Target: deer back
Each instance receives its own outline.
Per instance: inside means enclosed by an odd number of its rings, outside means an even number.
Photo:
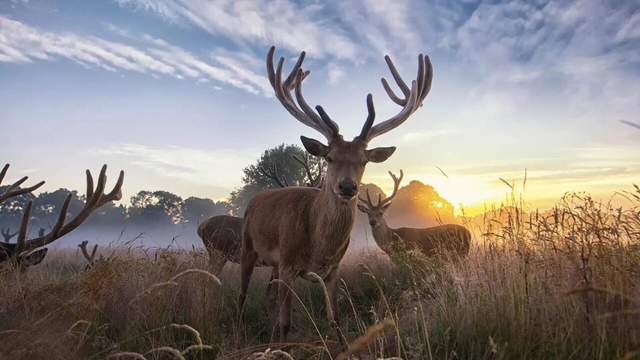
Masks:
[[[404,241],[419,248],[426,256],[433,256],[444,250],[445,251],[457,253],[459,256],[464,257],[468,254],[470,246],[471,235],[468,229],[463,226],[455,224],[447,224],[428,228],[400,228],[391,230],[396,234]]]
[[[226,215],[212,217],[200,224],[197,230],[198,235],[202,240],[208,251],[215,250],[222,252],[226,260],[239,263],[243,220],[242,218]]]

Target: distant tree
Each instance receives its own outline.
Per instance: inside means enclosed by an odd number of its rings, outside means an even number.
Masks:
[[[455,220],[453,208],[452,204],[438,193],[433,187],[414,180],[407,185],[399,189],[395,198],[386,215],[398,225],[407,226],[432,226],[441,223],[449,223]]]
[[[131,198],[131,205],[129,209],[129,215],[131,222],[140,225],[146,225],[153,224],[166,225],[175,224],[182,221],[182,215],[183,201],[181,197],[172,193],[165,191],[140,191]]]
[[[242,180],[243,184],[240,188],[232,192],[230,202],[232,212],[238,216],[242,216],[245,208],[249,201],[259,192],[269,189],[278,188],[284,185],[306,186],[308,182],[307,172],[303,164],[302,164],[293,157],[301,159],[309,159],[309,167],[313,177],[316,177],[321,170],[324,174],[324,163],[321,159],[311,156],[300,147],[296,145],[290,145],[282,144],[273,148],[265,150],[259,159],[255,163],[244,168]],[[277,176],[277,180],[273,178]]]
[[[229,208],[228,203],[221,201],[217,202],[206,198],[188,197],[184,202],[182,212],[183,221],[190,224],[197,225],[203,221],[213,216],[228,214],[229,212]]]
[[[0,226],[4,228],[15,229],[18,227],[23,214],[23,210],[28,202],[32,201],[36,198],[33,194],[27,193],[11,198],[0,204]],[[0,194],[4,193],[8,189],[8,185],[6,186],[0,186]]]
[[[88,226],[117,227],[123,227],[126,219],[127,213],[127,208],[123,205],[117,205],[113,203],[107,203],[101,207],[94,211],[94,212],[89,218],[86,223]]]

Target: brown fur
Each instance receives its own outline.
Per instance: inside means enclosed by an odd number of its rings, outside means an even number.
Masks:
[[[203,222],[198,226],[197,233],[201,239],[210,256],[210,261],[212,261],[218,256],[222,258],[224,262],[231,261],[229,262],[240,263],[240,255],[243,219],[242,218],[226,215],[220,215],[211,217]]]
[[[267,53],[267,74],[277,99],[294,118],[321,133],[328,141],[327,145],[313,139],[300,137],[305,148],[311,155],[322,157],[327,163],[326,177],[320,189],[292,187],[265,192],[256,196],[250,203],[245,214],[241,256],[241,291],[238,305],[242,309],[251,275],[258,260],[273,267],[273,274],[279,279],[278,294],[280,308],[278,319],[280,341],[285,343],[290,325],[291,294],[290,289],[298,275],[311,280],[317,278],[312,272],[325,282],[329,301],[327,308],[327,316],[339,334],[339,329],[335,322],[335,287],[338,276],[338,266],[348,246],[350,234],[353,225],[359,185],[368,162],[383,162],[393,154],[395,147],[366,148],[372,139],[397,127],[419,108],[430,89],[433,73],[429,57],[418,55],[418,74],[410,89],[402,80],[389,57],[384,57],[398,85],[403,91],[404,99],[395,95],[384,79],[383,85],[388,94],[403,109],[394,116],[374,126],[375,114],[372,95],[367,95],[368,116],[359,135],[351,141],[347,141],[340,135],[338,124],[331,119],[321,106],[317,106],[314,113],[302,95],[301,84],[309,73],[301,68],[305,54],[301,54],[289,75],[284,80],[282,76],[283,56],[274,67],[274,46]],[[291,93],[295,88],[295,101]]]
[[[409,228],[405,227],[394,229],[388,227],[385,221],[377,226],[382,228],[373,231],[374,239],[384,252],[390,253],[393,246],[393,241],[401,241],[410,246],[418,249],[427,256],[434,256],[445,253],[452,253],[462,258],[467,256],[470,248],[471,234],[468,229],[460,225],[454,224],[448,224],[426,228]]]

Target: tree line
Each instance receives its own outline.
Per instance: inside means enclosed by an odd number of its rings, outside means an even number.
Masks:
[[[227,201],[218,201],[206,198],[192,197],[184,198],[170,192],[161,190],[152,191],[142,190],[131,197],[128,205],[109,203],[94,212],[82,227],[121,227],[125,225],[143,227],[186,225],[195,226],[211,216],[227,214],[242,216],[246,206],[253,196],[262,191],[288,185],[305,186],[308,182],[309,177],[320,177],[324,170],[325,164],[320,160],[311,156],[298,146],[283,144],[265,150],[257,160],[243,169],[242,185],[231,193]],[[29,201],[33,201],[31,224],[31,230],[50,229],[54,222],[66,196],[71,193],[72,198],[68,211],[71,216],[78,213],[83,205],[85,197],[74,190],[62,188],[51,192],[43,192],[37,195],[25,194],[17,197],[0,205],[0,228],[16,230],[23,214],[22,210]],[[414,181],[401,188],[390,211],[390,218],[410,216],[412,223],[429,222],[426,220],[440,218],[446,220],[453,218],[453,206],[445,199],[441,198],[431,186]],[[376,185],[365,185],[375,197],[381,191]],[[0,193],[5,189],[0,186]]]

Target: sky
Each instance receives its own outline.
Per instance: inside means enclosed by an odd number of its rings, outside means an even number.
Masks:
[[[386,171],[404,169],[405,178],[431,184],[457,207],[472,212],[502,201],[510,190],[499,178],[515,183],[521,191],[526,171],[525,198],[531,207],[549,207],[566,191],[585,191],[604,198],[640,180],[640,130],[624,123],[640,123],[640,1],[508,1],[380,0],[276,1],[134,0],[96,1],[0,0],[0,128],[3,134],[0,161],[11,163],[9,181],[28,174],[34,181],[46,179],[45,191],[59,188],[84,189],[84,168],[96,171],[106,162],[113,181],[119,169],[126,170],[125,199],[140,190],[167,190],[180,195],[223,199],[241,184],[242,168],[254,161],[264,149],[283,143],[300,144],[299,135],[323,139],[319,134],[294,120],[275,99],[266,77],[265,55],[272,44],[290,68],[301,50],[308,52],[304,67],[312,72],[305,82],[304,95],[312,105],[321,104],[339,125],[346,139],[357,135],[366,117],[365,95],[372,92],[379,122],[400,110],[385,94],[379,79],[390,76],[382,57],[389,53],[407,82],[415,77],[418,53],[428,53],[434,66],[433,86],[423,105],[405,124],[374,140],[370,146],[397,146],[397,152],[385,163],[368,165],[363,182],[375,182],[387,191],[393,184]]]

